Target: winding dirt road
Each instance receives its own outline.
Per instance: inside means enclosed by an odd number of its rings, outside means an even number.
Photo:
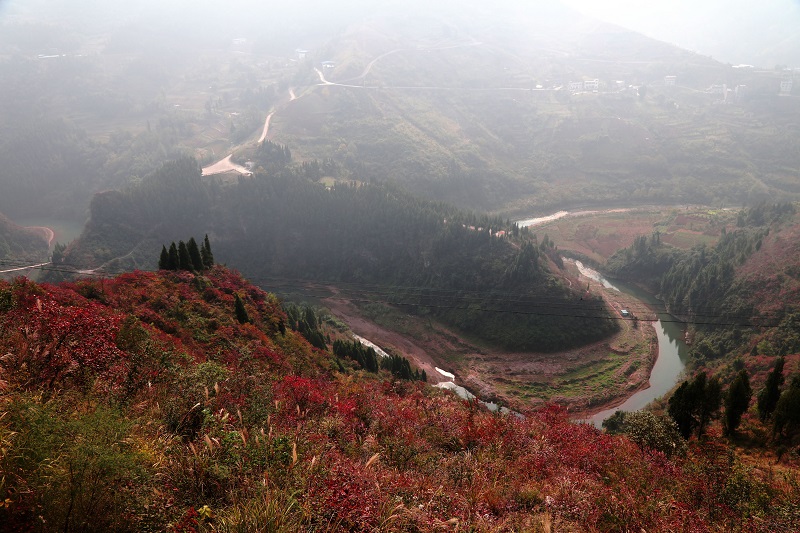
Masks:
[[[237,172],[245,176],[252,176],[252,172],[246,168],[231,161],[233,152],[224,158],[210,165],[202,168],[202,176],[207,176],[231,172]],[[261,135],[256,144],[262,144],[268,136],[272,118],[277,111],[277,108],[273,108],[273,110],[267,115]],[[297,97],[292,87],[289,90],[289,102],[296,101]]]
[[[258,141],[258,144],[262,144],[267,137],[269,130],[271,120],[275,112],[270,112],[266,118],[263,130],[261,135]]]

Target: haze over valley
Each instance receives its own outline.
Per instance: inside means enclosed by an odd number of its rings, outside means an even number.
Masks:
[[[729,3],[537,2],[255,2],[85,2],[0,0],[0,305],[0,521],[15,530],[326,531],[677,531],[792,531],[800,527],[800,307],[800,77],[799,4],[792,0]]]

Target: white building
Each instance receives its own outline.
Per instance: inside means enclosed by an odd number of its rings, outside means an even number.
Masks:
[[[587,91],[597,91],[599,88],[599,82],[598,78],[593,80],[588,80],[584,81],[584,90]]]

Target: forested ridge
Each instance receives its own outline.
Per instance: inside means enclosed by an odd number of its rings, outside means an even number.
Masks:
[[[272,164],[272,172],[258,170],[252,178],[242,178],[231,186],[200,178],[196,162],[187,159],[171,162],[140,184],[95,196],[91,208],[91,219],[81,239],[69,249],[64,262],[94,266],[105,263],[119,268],[150,267],[164,242],[192,234],[210,234],[218,259],[267,284],[275,278],[379,286],[392,302],[418,312],[428,312],[461,329],[493,343],[513,349],[553,350],[598,340],[617,328],[597,301],[585,301],[565,287],[549,269],[548,244],[500,219],[464,212],[445,204],[421,200],[389,184],[369,184],[341,181],[328,188],[316,181],[338,170],[331,163],[311,161],[300,164],[276,163],[275,147],[268,144],[262,149],[273,156],[259,159],[259,168]],[[286,151],[277,150],[285,158],[291,157]],[[123,256],[126,260],[106,262]]]
[[[685,320],[701,333],[691,352],[697,360],[715,359],[739,351],[750,342],[765,335],[773,348],[768,353],[792,353],[799,349],[797,321],[798,303],[791,298],[785,299],[776,291],[797,285],[797,258],[788,253],[780,271],[759,268],[759,253],[771,237],[776,242],[771,245],[781,247],[777,240],[781,231],[795,226],[796,207],[791,203],[778,204],[763,204],[740,211],[732,228],[723,228],[719,242],[713,247],[703,245],[687,250],[681,250],[662,243],[659,234],[638,237],[631,247],[621,250],[609,259],[606,266],[609,275],[634,280],[647,286],[663,300],[669,312]],[[754,280],[739,273],[749,262],[754,261],[753,270],[758,270],[765,279]],[[771,286],[770,290],[759,292],[763,286]],[[773,284],[772,278],[785,281]]]

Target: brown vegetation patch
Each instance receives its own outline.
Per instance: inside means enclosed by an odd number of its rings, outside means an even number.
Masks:
[[[751,255],[748,259],[738,270],[739,276],[753,292],[753,301],[757,303],[760,312],[768,312],[782,309],[789,303],[800,302],[800,225],[794,225],[775,232],[763,239],[761,248],[758,252]]]

